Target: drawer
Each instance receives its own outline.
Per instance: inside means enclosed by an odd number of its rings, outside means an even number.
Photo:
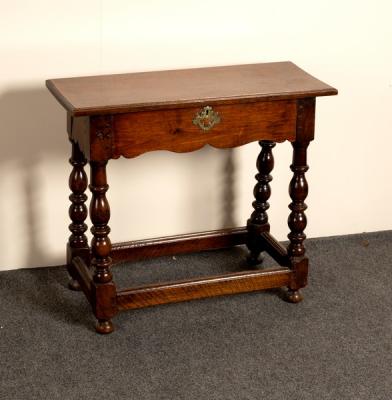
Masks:
[[[122,156],[130,158],[146,152],[157,150],[166,150],[176,152],[187,152],[199,149],[206,145],[210,145],[217,148],[229,148],[239,146],[256,140],[268,140],[279,142],[286,140],[295,141],[296,129],[296,100],[282,100],[280,101],[258,102],[212,106],[204,104],[199,107],[126,113],[113,115],[112,125],[113,129],[112,150],[112,157],[116,158]]]

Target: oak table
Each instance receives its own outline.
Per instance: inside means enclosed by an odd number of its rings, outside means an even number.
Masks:
[[[71,164],[73,168],[69,180],[71,205],[69,209],[71,234],[67,246],[67,266],[71,279],[70,288],[82,289],[90,303],[97,320],[96,330],[100,333],[109,333],[113,331],[112,317],[122,310],[221,295],[261,290],[270,288],[287,287],[287,300],[295,303],[303,299],[299,289],[307,284],[308,264],[304,246],[306,221],[304,201],[309,190],[304,173],[308,170],[306,158],[307,148],[314,135],[315,98],[319,96],[336,95],[337,90],[311,76],[291,62],[257,64],[59,79],[47,80],[47,87],[67,111],[68,119],[67,130],[72,146]],[[110,211],[105,194],[108,190],[106,167],[108,160],[121,157],[132,158],[149,151],[160,150],[187,152],[199,149],[207,144],[219,148],[231,148],[257,140],[262,148],[257,160],[254,210],[244,227],[122,243],[112,245],[108,236]],[[250,268],[248,271],[118,290],[112,279],[111,267],[115,262],[242,245],[246,244],[249,250],[248,263],[255,265],[261,252],[268,252],[280,265],[276,268]],[[291,141],[293,147],[292,176],[290,184],[289,245],[285,248],[271,236],[267,212],[269,205],[271,173],[274,163],[272,150],[276,142]],[[85,234],[87,213],[85,192],[88,182],[84,167],[88,161],[91,168],[90,188],[92,195],[89,212],[92,224],[92,240],[90,248]]]

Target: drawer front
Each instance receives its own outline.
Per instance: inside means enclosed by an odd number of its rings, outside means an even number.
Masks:
[[[167,150],[177,152],[187,152],[197,150],[208,144],[218,148],[229,148],[239,146],[257,140],[268,140],[279,142],[286,140],[295,141],[296,129],[296,102],[292,100],[276,101],[214,106],[203,105],[199,107],[118,114],[113,116],[113,126],[114,136],[112,146],[113,158],[124,156],[130,158],[149,151],[160,150]]]

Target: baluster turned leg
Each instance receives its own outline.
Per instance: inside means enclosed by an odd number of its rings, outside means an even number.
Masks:
[[[308,169],[306,157],[307,149],[309,142],[292,142],[293,150],[293,161],[291,167],[293,174],[289,187],[289,193],[292,201],[289,207],[291,211],[288,220],[288,225],[290,229],[288,236],[290,242],[287,249],[290,260],[291,267],[295,272],[295,280],[289,285],[289,289],[287,295],[287,300],[294,303],[300,302],[303,298],[298,289],[306,285],[307,274],[308,270],[308,260],[305,256],[305,248],[303,243],[306,237],[304,232],[307,222],[305,211],[307,207],[305,202],[308,192],[308,185],[305,177],[305,173]]]
[[[84,234],[87,229],[87,225],[83,222],[87,219],[87,208],[85,204],[87,197],[85,193],[88,183],[86,174],[84,168],[87,162],[77,143],[72,142],[72,155],[69,161],[73,168],[69,177],[69,187],[72,193],[69,197],[71,204],[69,208],[69,215],[72,222],[69,226],[71,233],[67,246],[67,262],[68,268],[71,278],[69,285],[70,289],[75,290],[80,290],[79,284],[70,267],[73,257],[79,256],[89,265],[89,248],[86,235]]]
[[[261,242],[258,237],[261,232],[270,231],[270,226],[268,222],[268,216],[267,211],[269,208],[268,200],[271,194],[271,189],[269,183],[272,179],[271,173],[274,166],[274,161],[272,149],[276,144],[270,141],[260,141],[261,151],[257,160],[257,167],[258,173],[255,177],[257,182],[254,188],[254,194],[255,200],[252,204],[254,210],[250,218],[247,222],[247,227],[249,234],[249,239],[247,245],[250,252],[247,260],[250,265],[255,265],[261,262],[259,255],[263,250]]]
[[[92,193],[92,197],[90,207],[90,215],[93,226],[91,230],[93,236],[91,245],[92,255],[92,264],[94,271],[93,279],[95,284],[95,300],[94,311],[98,321],[96,327],[97,333],[111,333],[114,329],[110,318],[115,315],[117,311],[115,302],[116,290],[112,281],[111,264],[112,261],[110,256],[111,250],[111,242],[108,236],[110,229],[107,224],[110,217],[110,210],[108,202],[105,195],[108,189],[106,177],[106,161],[102,162],[91,161],[91,180],[90,189]]]

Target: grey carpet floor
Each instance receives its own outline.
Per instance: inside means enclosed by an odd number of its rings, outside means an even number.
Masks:
[[[83,294],[69,291],[66,287],[67,276],[64,268],[48,268],[0,272],[0,399],[134,399],[235,400],[250,399],[291,400],[308,399],[392,399],[392,231],[308,240],[307,247],[311,263],[309,286],[304,290],[305,300],[297,306],[283,302],[276,291],[271,291],[216,298],[156,307],[121,313],[114,319],[117,329],[112,335],[100,336],[93,331],[94,320]],[[115,278],[119,287],[126,287],[133,283],[142,283],[239,269],[243,267],[244,249],[235,249],[166,258],[115,267]]]

